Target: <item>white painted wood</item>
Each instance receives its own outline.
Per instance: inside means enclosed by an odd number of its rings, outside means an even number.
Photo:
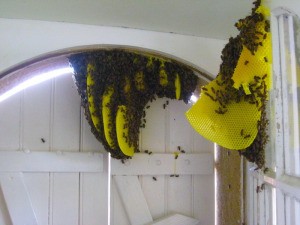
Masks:
[[[193,203],[194,213],[193,217],[199,220],[200,224],[207,225],[214,224],[215,222],[215,199],[214,180],[214,176],[212,175],[195,175],[194,177],[193,190],[194,188]]]
[[[204,166],[205,159],[200,156],[199,158],[203,162],[193,162],[189,159],[183,159],[185,161],[180,161],[187,155],[189,155],[193,150],[193,130],[190,125],[185,116],[185,112],[191,107],[182,101],[171,100],[167,108],[168,116],[168,131],[166,140],[168,146],[167,150],[169,153],[178,152],[178,146],[180,146],[180,149],[185,151],[185,153],[179,155],[177,160],[175,160],[174,165],[174,174],[179,174],[178,172],[181,168],[188,169],[192,169],[193,166],[200,165]],[[193,200],[194,194],[192,174],[196,174],[191,171],[186,175],[181,175],[178,177],[167,177],[167,204],[168,214],[173,213],[181,213],[187,216],[193,216]],[[213,174],[213,158],[211,153],[210,155],[211,159],[210,164],[210,174]],[[203,169],[198,168],[194,170],[199,172]],[[197,154],[193,154],[194,156]]]
[[[22,149],[29,149],[32,151],[49,151],[50,145],[50,102],[51,98],[52,84],[51,80],[29,88],[24,91],[23,111],[22,118],[23,122],[22,133],[23,138]]]
[[[51,129],[52,129],[51,151],[64,151],[77,152],[80,148],[80,117],[80,99],[75,88],[75,84],[71,76],[56,77],[53,82],[52,111],[51,117],[52,121]],[[49,211],[50,218],[49,225],[65,225],[67,224],[78,225],[80,212],[79,173],[53,173],[50,177],[50,213]]]
[[[23,177],[21,173],[0,173],[1,184],[1,188],[7,207],[11,220],[14,225],[39,225],[34,211],[32,205],[30,198],[28,194],[26,186],[24,183]]]
[[[165,176],[163,175],[144,175],[140,180],[143,192],[146,200],[148,204],[149,209],[153,219],[157,219],[162,217],[165,216],[165,194],[166,196],[165,189]]]
[[[167,110],[163,108],[163,104],[166,104],[166,98],[160,98],[149,104],[150,108],[146,110],[146,118],[147,122],[145,128],[141,129],[141,140],[140,145],[141,150],[149,150],[155,153],[166,153],[166,135],[167,131],[166,122],[166,114]],[[156,219],[166,215],[167,214],[166,201],[167,192],[165,179],[165,175],[154,174],[156,175],[150,176],[149,175],[139,176],[139,178],[143,192],[148,204],[152,217]],[[154,176],[157,180],[155,183],[152,177]],[[159,164],[159,160],[157,163]]]
[[[80,137],[80,97],[79,97],[73,80],[71,74],[68,76],[63,76],[55,78],[54,95],[54,99],[53,132],[53,150],[63,151],[78,151],[79,147]]]
[[[152,223],[147,224],[149,225],[201,225],[201,223],[199,223],[199,220],[193,218],[178,214],[174,214],[176,215],[171,215],[165,218],[157,220]]]
[[[213,174],[213,155],[208,153],[196,154],[180,154],[175,161],[175,156],[173,153],[169,154],[152,153],[151,155],[143,153],[136,153],[132,159],[128,160],[123,164],[120,160],[112,159],[112,175],[170,175],[175,173],[183,175],[198,174],[204,175]]]
[[[36,215],[37,221],[38,221],[38,225],[48,225],[49,202],[49,173],[23,173],[23,179],[26,186],[27,187],[28,195],[32,204],[33,209]]]
[[[111,209],[112,207],[111,214],[111,224],[116,225],[131,225],[129,221],[129,219],[124,207],[119,193],[118,192],[115,181],[113,178],[111,184]]]
[[[48,152],[26,151],[0,151],[0,172],[103,172],[103,154],[94,152],[87,153],[81,152],[63,152],[59,151],[55,152]]]
[[[153,221],[152,217],[149,210],[146,200],[142,191],[141,186],[137,177],[138,176],[114,176],[114,181],[115,181],[118,192],[119,193],[126,212],[128,216],[131,225],[135,225],[146,224]]]
[[[20,93],[2,102],[1,101],[0,110],[0,116],[1,114],[0,121],[0,150],[19,150],[20,146],[20,134],[21,136],[20,129],[21,117],[20,113],[21,109],[20,101],[22,92]]]
[[[97,225],[101,224],[105,225],[109,225],[110,223],[108,220],[108,210],[110,210],[108,203],[109,199],[108,190],[108,160],[107,153],[104,153],[102,162],[97,161],[97,165],[103,164],[103,172],[91,173],[80,173],[80,216],[80,225]],[[96,140],[96,139],[90,131],[90,128],[82,112],[81,121],[81,144],[80,148],[82,152],[88,153],[88,151],[96,151],[103,150],[103,147],[100,142]]]
[[[51,214],[50,223],[52,225],[64,225],[68,224],[77,225],[79,221],[78,222],[79,212],[79,181],[78,177],[79,177],[78,173],[71,173],[67,174],[63,173],[54,173],[51,186],[52,190],[51,197],[51,201],[50,216]]]
[[[0,186],[0,224],[5,225],[13,225],[9,214],[7,206],[5,200],[2,189],[1,188],[1,184]]]

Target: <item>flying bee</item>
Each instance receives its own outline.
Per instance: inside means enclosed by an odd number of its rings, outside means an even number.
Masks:
[[[184,153],[185,153],[185,150],[182,150],[179,152]]]
[[[163,104],[163,108],[165,109],[166,108],[166,104]]]
[[[153,153],[150,151],[147,153],[150,155]]]
[[[169,105],[169,101],[167,99],[166,104],[167,105]]]
[[[41,138],[41,142],[44,143],[46,142],[44,138]]]
[[[174,177],[176,175],[172,174],[171,173],[170,177]]]
[[[181,147],[179,146],[177,146],[177,150],[180,151],[181,151]]]
[[[178,173],[177,175],[176,173],[175,177],[179,177]]]
[[[147,107],[146,105],[146,109],[149,109],[150,108],[149,104]]]
[[[149,151],[148,150],[144,150],[145,153],[149,153]]]
[[[153,176],[152,179],[155,181],[157,181],[157,178]]]

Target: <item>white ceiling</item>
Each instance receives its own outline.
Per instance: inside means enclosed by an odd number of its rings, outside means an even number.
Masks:
[[[251,13],[252,4],[252,0],[0,0],[0,17],[5,18],[28,19],[37,20],[67,22],[82,24],[124,27],[164,32],[169,32],[190,35],[221,39],[226,39],[237,34],[234,24],[237,20],[246,16]]]

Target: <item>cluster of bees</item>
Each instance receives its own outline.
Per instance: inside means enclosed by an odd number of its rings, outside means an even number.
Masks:
[[[227,111],[227,105],[233,102],[247,101],[250,104],[255,104],[258,109],[261,113],[261,117],[257,124],[258,133],[252,144],[248,148],[239,151],[241,155],[245,156],[248,161],[256,163],[256,164],[259,169],[264,168],[265,162],[265,147],[268,140],[267,130],[269,122],[266,115],[266,105],[268,96],[266,82],[267,74],[254,77],[253,81],[249,83],[249,89],[251,94],[245,92],[242,86],[236,90],[232,77],[244,46],[254,55],[258,49],[263,46],[262,40],[266,39],[270,28],[269,20],[266,19],[262,13],[257,12],[257,8],[261,5],[261,1],[259,0],[254,3],[254,7],[251,14],[245,18],[238,21],[235,25],[240,32],[235,38],[231,37],[223,50],[221,55],[222,63],[220,66],[220,72],[217,77],[216,81],[218,88],[211,87],[211,91],[206,88],[202,88],[203,93],[209,97],[212,100],[219,103],[219,107],[214,112],[218,114],[225,114]],[[257,26],[258,23],[264,23],[264,32],[258,31]],[[239,134],[246,139],[251,137],[242,129]],[[246,59],[243,65],[247,66],[250,62]],[[264,57],[265,62],[269,61],[268,57]]]
[[[129,131],[125,141],[134,147],[134,151],[138,152],[139,131],[146,126],[146,109],[150,107],[147,103],[163,97],[171,99],[176,99],[175,78],[179,75],[181,90],[179,99],[187,103],[196,87],[198,82],[198,76],[189,68],[174,60],[166,59],[160,56],[148,54],[149,53],[141,54],[128,50],[116,49],[104,49],[89,52],[74,54],[69,57],[69,61],[74,70],[74,79],[81,97],[82,105],[85,110],[86,117],[91,127],[91,131],[95,136],[104,146],[107,151],[111,153],[112,157],[124,160],[130,158],[124,154],[119,147],[116,132],[116,115],[119,105],[125,105],[127,110],[124,118],[126,122],[124,126]],[[114,90],[109,102],[104,106],[110,109],[109,123],[108,121],[113,144],[109,145],[105,137],[102,118],[102,103],[103,95],[107,92],[107,87],[111,87]],[[92,63],[94,69],[92,75],[93,83],[88,85],[87,82],[87,66]],[[89,109],[89,96],[93,96],[95,109],[92,113]],[[91,119],[92,115],[101,121],[95,125]],[[164,108],[168,105],[168,101],[164,104]]]

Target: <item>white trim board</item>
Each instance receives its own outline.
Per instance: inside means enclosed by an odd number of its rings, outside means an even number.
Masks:
[[[213,154],[208,153],[188,154],[179,154],[176,160],[174,153],[162,154],[164,153],[154,153],[150,155],[142,153],[137,153],[139,154],[135,154],[133,158],[122,163],[120,160],[112,159],[111,164],[111,171],[112,175],[170,175],[174,174],[183,175],[212,175],[214,172],[214,163]]]
[[[63,151],[65,152],[50,152],[28,151],[0,151],[0,172],[103,172],[103,155],[100,153],[69,152]]]

